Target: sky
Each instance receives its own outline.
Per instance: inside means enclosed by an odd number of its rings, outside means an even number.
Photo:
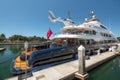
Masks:
[[[92,10],[94,11],[97,18],[108,28],[117,36],[120,36],[120,0],[0,0],[0,34],[3,33],[7,36],[5,37],[9,37],[15,34],[27,36],[33,36],[35,35],[41,37],[46,37],[46,34],[49,28],[51,29],[53,33],[57,33],[61,32],[60,29],[63,25],[61,22],[53,23],[48,19],[49,14],[48,11],[51,10],[53,11],[56,17],[66,18],[68,17],[67,12],[68,14],[68,10],[70,10],[70,15],[72,19],[76,24],[80,24],[84,22],[84,18],[89,18],[90,11]],[[53,39],[53,34],[52,37]]]

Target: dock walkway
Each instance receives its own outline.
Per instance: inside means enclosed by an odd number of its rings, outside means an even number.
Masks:
[[[73,60],[75,61],[72,61],[61,64],[51,67],[45,69],[35,72],[33,72],[33,76],[26,79],[29,80],[64,80],[62,79],[70,80],[67,78],[74,76],[74,75],[78,70],[78,60]],[[101,53],[101,55],[97,55],[91,56],[89,60],[86,60],[86,70],[88,71],[94,68],[107,61],[116,56],[117,55],[113,52],[103,52],[105,53]],[[15,77],[7,79],[8,80],[18,80],[18,77]]]

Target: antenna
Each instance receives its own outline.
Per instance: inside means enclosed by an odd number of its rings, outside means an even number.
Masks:
[[[71,18],[70,15],[70,10],[68,10],[68,18],[70,19]]]
[[[95,15],[93,10],[92,9],[90,15],[91,19],[95,19],[96,16]]]
[[[110,16],[109,15],[109,20],[108,27],[109,25],[109,30],[111,30],[110,20]]]

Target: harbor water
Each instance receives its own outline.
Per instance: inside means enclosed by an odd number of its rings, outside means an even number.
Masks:
[[[24,45],[0,45],[0,47],[4,47],[6,49],[4,51],[0,51],[0,80],[4,80],[5,79],[13,76],[10,72],[10,65],[12,60],[18,53],[23,46]]]
[[[89,73],[89,76],[87,80],[120,80],[120,56],[118,57],[117,57],[107,62],[102,65],[101,65],[98,67],[94,69],[87,73]]]
[[[89,72],[88,72],[89,74],[89,78],[88,76],[87,80],[120,80],[120,75],[119,77],[120,73],[120,57],[117,57],[101,65],[94,69]],[[13,76],[10,72],[10,65],[12,60],[18,53],[23,46],[24,45],[0,45],[0,47],[5,47],[6,49],[5,51],[1,51],[0,54],[0,80],[5,80],[3,79],[9,78]]]

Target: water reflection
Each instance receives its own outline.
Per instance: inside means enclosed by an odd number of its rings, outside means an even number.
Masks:
[[[1,52],[0,50],[0,56],[4,55],[4,51],[6,50],[2,50]],[[6,48],[2,45],[0,45],[0,48]]]
[[[13,45],[9,46],[11,51],[13,54],[17,54],[21,49],[23,46],[24,45]]]
[[[3,56],[4,55],[4,51],[0,51],[0,56]]]
[[[10,72],[10,64],[12,60],[18,53],[23,46],[24,45],[0,45],[0,47],[2,47],[6,48],[6,50],[1,52],[0,53],[0,80],[3,80],[12,76],[12,74]]]
[[[89,76],[87,80],[120,80],[120,75],[119,77],[120,71],[120,66],[119,68],[120,62],[120,57],[116,57],[116,58],[104,64],[89,72]]]

